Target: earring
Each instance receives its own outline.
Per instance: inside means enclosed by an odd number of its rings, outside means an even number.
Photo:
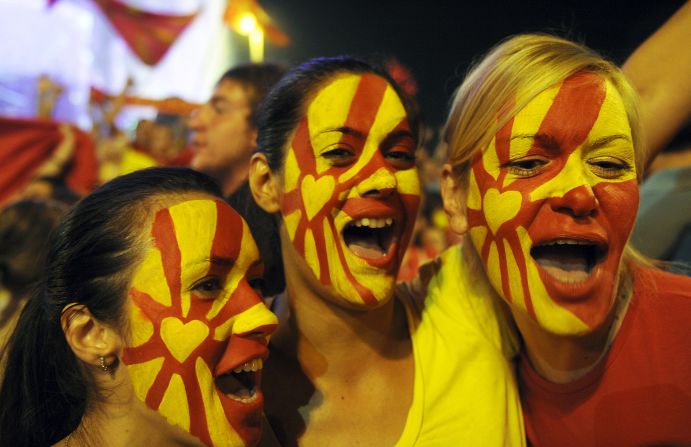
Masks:
[[[102,371],[107,373],[110,371],[110,367],[105,363],[105,358],[104,356],[100,356],[99,359],[99,367]]]

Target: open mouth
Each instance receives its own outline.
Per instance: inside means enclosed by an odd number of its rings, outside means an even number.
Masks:
[[[387,255],[394,239],[394,222],[392,218],[363,218],[350,221],[342,231],[343,238],[349,250],[357,256],[364,259],[378,259]]]
[[[217,377],[215,380],[217,388],[228,397],[236,401],[244,403],[251,403],[257,399],[259,387],[259,377],[264,361],[260,358],[255,358],[233,369],[232,371]]]
[[[560,239],[534,245],[531,250],[531,255],[544,271],[557,280],[568,283],[584,282],[589,278],[595,266],[604,259],[607,251],[606,245],[588,241],[569,239]]]

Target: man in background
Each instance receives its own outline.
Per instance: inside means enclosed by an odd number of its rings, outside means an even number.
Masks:
[[[271,88],[285,73],[287,69],[275,64],[248,64],[231,68],[219,80],[209,101],[192,115],[188,126],[193,132],[192,143],[195,153],[190,166],[215,178],[221,186],[226,197],[237,189],[247,178],[250,157],[256,147],[257,135],[256,123],[258,106]]]

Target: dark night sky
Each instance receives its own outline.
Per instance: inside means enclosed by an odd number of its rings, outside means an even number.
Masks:
[[[318,0],[259,0],[260,3],[292,40],[291,46],[282,49],[267,44],[266,55],[268,60],[292,64],[301,62],[311,57],[344,54],[394,56],[412,71],[418,83],[418,98],[428,124],[439,124],[443,121],[449,97],[462,78],[470,62],[504,37],[515,33],[531,31],[552,31],[578,39],[619,63],[623,62],[628,54],[682,5],[682,0],[629,1],[583,0],[499,1],[495,0],[465,1],[431,1],[350,0],[344,1]]]

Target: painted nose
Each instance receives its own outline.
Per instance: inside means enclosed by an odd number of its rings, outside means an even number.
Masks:
[[[587,217],[593,215],[600,206],[591,186],[586,184],[572,189],[560,197],[552,197],[550,201],[552,209],[558,212],[565,212],[576,217]]]
[[[232,330],[233,335],[244,337],[264,338],[273,333],[278,323],[277,317],[261,301],[237,315]]]
[[[359,194],[362,196],[381,196],[385,197],[390,195],[397,187],[397,182],[395,176],[388,168],[381,167],[370,176],[359,184],[357,189]]]

